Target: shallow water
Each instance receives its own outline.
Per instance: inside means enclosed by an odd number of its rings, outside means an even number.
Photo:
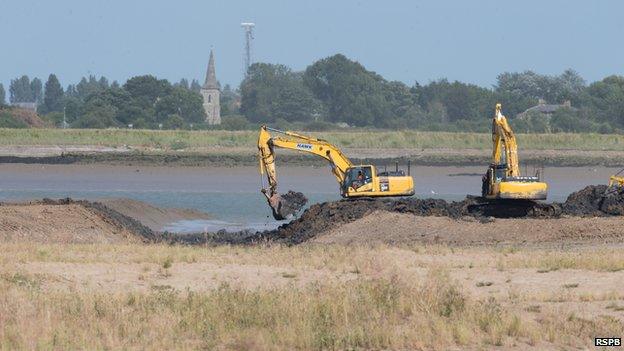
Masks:
[[[131,198],[162,207],[191,208],[206,212],[214,216],[214,220],[184,221],[170,224],[164,229],[179,232],[253,229],[257,230],[272,229],[283,223],[274,220],[260,190],[262,182],[256,167],[215,168],[187,167],[143,167],[92,165],[36,165],[2,164],[0,168],[0,201],[17,201],[47,198],[70,198],[92,200],[109,197]],[[416,196],[441,198],[448,200],[461,200],[468,194],[479,195],[481,185],[481,176],[486,167],[412,167],[412,174],[415,180]],[[310,200],[310,204],[339,199],[338,186],[328,167],[279,167],[280,191],[294,190],[303,192]],[[549,183],[549,201],[564,201],[568,194],[590,184],[606,184],[610,175],[620,170],[615,168],[597,167],[554,167],[545,169],[543,180]],[[527,174],[533,173],[530,167]]]

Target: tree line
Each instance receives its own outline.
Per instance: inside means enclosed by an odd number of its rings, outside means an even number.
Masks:
[[[542,75],[531,71],[502,73],[497,78],[496,84],[490,88],[444,79],[409,86],[401,82],[388,80],[340,54],[315,61],[303,71],[297,72],[281,64],[258,63],[251,65],[238,90],[227,85],[221,89],[221,105],[222,125],[210,128],[237,129],[255,128],[264,123],[283,128],[322,129],[349,127],[454,131],[488,131],[495,103],[501,102],[505,112],[518,132],[595,132],[608,133],[624,131],[624,77],[614,75],[589,84],[575,71],[567,70],[559,75]],[[82,128],[192,128],[206,128],[199,81],[183,79],[175,83],[149,75],[132,77],[122,85],[115,81],[111,83],[104,77],[86,77],[64,89],[55,75],[51,73],[44,85],[40,79],[23,76],[12,80],[9,89],[9,102],[34,102],[38,104],[38,113],[57,127],[64,119],[71,127]],[[6,92],[0,83],[0,105],[5,102]],[[541,103],[549,106],[547,113],[533,107]]]
[[[531,71],[499,74],[496,85],[490,88],[444,79],[436,80],[423,85],[416,82],[411,86],[395,81],[389,81],[342,55],[338,54],[315,62],[302,72],[296,72],[283,65],[258,63],[251,66],[246,79],[241,84],[241,112],[250,122],[286,124],[291,123],[306,123],[319,127],[327,123],[353,126],[397,129],[410,128],[426,130],[465,131],[488,131],[495,104],[501,101],[505,113],[513,122],[515,128],[522,132],[618,132],[624,130],[624,76],[610,76],[588,85],[580,75],[571,69],[555,76],[541,75]],[[554,110],[546,114],[534,109],[523,112],[541,103],[550,106]]]
[[[112,127],[127,128],[182,128],[203,123],[205,117],[199,92],[200,87],[198,82],[193,80],[190,85],[185,78],[178,83],[172,84],[166,80],[149,75],[137,76],[130,79],[122,86],[115,81],[111,83],[104,77],[97,78],[94,76],[84,77],[76,84],[70,84],[64,90],[55,75],[51,73],[42,90],[39,78],[34,78],[31,82],[26,75],[11,81],[10,89],[10,103],[27,102],[38,102],[37,112],[52,124],[59,126],[63,121],[74,128],[108,128]]]

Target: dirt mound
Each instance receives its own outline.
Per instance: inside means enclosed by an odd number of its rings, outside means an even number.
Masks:
[[[10,108],[6,110],[10,115],[13,119],[24,122],[28,127],[37,128],[43,128],[47,126],[45,122],[38,116],[36,112],[27,109],[17,108]]]
[[[103,220],[101,216],[79,204],[72,203],[65,205],[35,204],[21,205],[0,205],[0,241],[5,242],[68,243],[84,244],[89,243],[117,243],[131,241],[138,241],[132,232]]]
[[[102,199],[97,201],[108,208],[132,218],[154,231],[162,231],[165,226],[173,222],[183,220],[210,219],[210,215],[200,211],[190,209],[162,208],[154,206],[144,202],[131,199],[121,198],[111,198],[109,199]]]
[[[306,241],[317,234],[339,224],[346,223],[356,220],[375,210],[387,209],[390,203],[382,200],[361,200],[345,200],[316,204],[305,210],[301,216],[287,224],[281,226],[276,230],[260,233],[257,237],[249,238],[254,241],[261,240],[273,240],[282,241],[292,244],[297,244]]]
[[[610,190],[603,200],[601,207],[601,211],[609,215],[624,215],[624,189],[610,189]]]
[[[47,243],[98,243],[102,242],[111,243],[132,241],[156,242],[162,240],[159,236],[147,227],[143,226],[140,222],[111,209],[100,203],[85,201],[77,201],[67,198],[59,200],[45,199],[41,201],[15,204],[7,203],[0,203],[0,241],[25,241]]]
[[[582,215],[598,216],[603,214],[600,210],[605,192],[607,187],[604,185],[600,185],[596,186],[589,186],[569,195],[563,205],[563,209],[566,214],[584,216]]]
[[[610,189],[605,185],[591,185],[569,195],[562,207],[565,214],[576,216],[595,216],[618,215],[624,215],[624,190],[616,188]]]
[[[409,214],[422,217],[432,216],[456,219],[462,218],[483,223],[491,222],[495,218],[503,218],[518,219],[518,223],[533,218],[556,220],[562,215],[579,217],[588,216],[597,216],[620,215],[624,214],[624,191],[616,192],[604,197],[606,186],[600,185],[587,187],[578,192],[571,194],[565,203],[538,204],[528,201],[500,201],[496,204],[484,203],[482,199],[468,197],[462,201],[456,202],[450,202],[440,199],[426,199],[410,198],[394,200],[380,199],[368,199],[346,200],[316,204],[307,209],[299,218],[272,231],[264,232],[254,236],[245,235],[245,240],[251,242],[259,240],[270,240],[292,244],[298,244],[309,240],[322,233],[362,218],[375,211]],[[391,228],[391,223],[386,223],[387,228]]]
[[[432,216],[426,217],[414,216],[409,214],[383,211],[376,211],[355,221],[337,226],[319,234],[309,241],[316,243],[371,245],[383,243],[391,245],[404,244],[440,244],[458,246],[523,245],[545,246],[564,243],[569,246],[578,243],[608,243],[623,242],[624,233],[621,229],[621,219],[615,217],[589,218],[570,217],[545,220],[532,218],[528,219],[499,219],[486,223],[482,223],[470,217],[465,217],[460,220],[447,217]]]
[[[272,231],[265,232],[248,238],[248,240],[274,240],[294,244],[298,244],[308,240],[318,234],[342,224],[352,222],[365,216],[375,211],[386,211],[412,214],[419,216],[443,216],[457,218],[468,214],[468,206],[473,201],[467,200],[460,202],[449,202],[439,199],[423,199],[411,198],[398,200],[378,199],[367,199],[345,200],[316,204],[307,209],[299,218]]]
[[[475,204],[474,200],[468,198],[459,202],[450,202],[440,199],[421,199],[411,198],[413,199],[399,200],[391,202],[389,208],[391,212],[410,213],[419,216],[442,216],[454,218],[459,218],[463,216],[469,215],[472,211],[470,206]],[[475,216],[481,215],[476,213],[475,212]]]
[[[157,242],[161,240],[160,236],[149,228],[133,218],[129,217],[110,208],[101,203],[97,202],[80,201],[85,207],[100,215],[103,220],[119,228],[124,228],[140,238],[143,242]]]

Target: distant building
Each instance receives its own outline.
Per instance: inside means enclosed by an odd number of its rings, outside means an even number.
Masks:
[[[545,100],[539,99],[538,105],[532,107],[517,115],[516,117],[521,119],[525,118],[530,114],[538,113],[543,116],[547,118],[551,117],[553,113],[562,108],[576,109],[571,106],[571,101],[567,100],[561,104],[546,104]]]
[[[205,82],[200,91],[203,98],[203,105],[206,115],[206,122],[210,125],[216,125],[221,124],[220,109],[220,92],[217,81],[215,72],[213,51],[211,50]]]
[[[36,112],[38,106],[36,102],[14,102],[16,103],[11,103],[11,106],[19,108]]]

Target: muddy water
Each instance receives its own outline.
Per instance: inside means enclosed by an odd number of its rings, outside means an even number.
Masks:
[[[123,197],[144,201],[161,207],[193,208],[213,214],[214,219],[207,221],[185,221],[171,224],[164,229],[177,232],[194,231],[214,231],[219,229],[238,230],[245,228],[260,229],[271,229],[282,223],[274,221],[259,190],[263,181],[255,167],[218,168],[180,167],[143,167],[92,165],[34,165],[0,164],[0,201],[14,201],[34,199],[68,197],[93,200],[108,197]],[[416,196],[442,198],[448,200],[458,200],[469,194],[479,194],[484,167],[412,167],[416,188]],[[285,191],[291,189],[303,192],[312,203],[339,199],[337,184],[328,167],[279,167],[280,190]],[[555,167],[545,169],[543,177],[550,185],[549,200],[562,201],[572,192],[590,184],[603,184],[619,169],[602,167]]]

